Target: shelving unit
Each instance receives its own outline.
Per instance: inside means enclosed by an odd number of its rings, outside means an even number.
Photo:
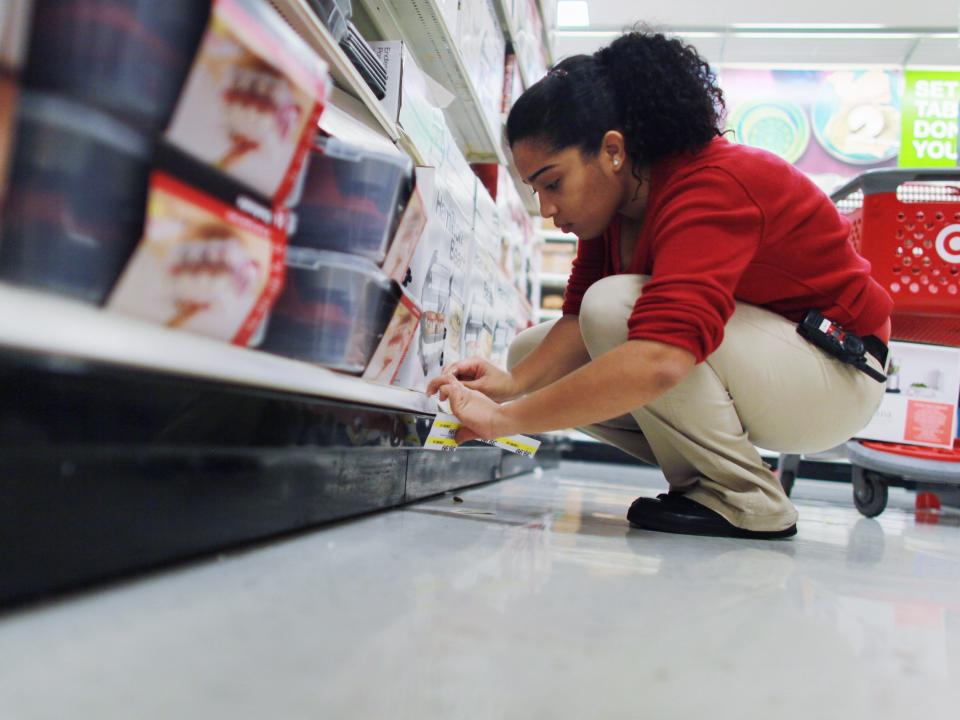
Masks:
[[[566,285],[568,279],[567,275],[560,273],[540,273],[540,279],[541,285],[548,285],[554,287],[558,286],[563,287]]]
[[[360,0],[382,37],[403,39],[423,70],[456,96],[446,113],[453,133],[469,161],[507,163],[497,130],[492,128],[484,115],[476,92],[470,80],[460,52],[435,0]]]
[[[396,142],[400,140],[400,132],[394,120],[389,117],[381,104],[352,63],[327,29],[319,20],[306,0],[269,0],[270,4],[280,13],[291,27],[328,63],[330,72],[336,84],[361,101],[391,140]]]
[[[0,318],[0,349],[24,351],[59,358],[98,362],[118,367],[157,372],[177,377],[206,379],[231,384],[413,412],[434,413],[435,409],[424,394],[390,386],[379,385],[323,368],[176,330],[172,330],[54,296],[0,284],[0,305],[5,309]]]

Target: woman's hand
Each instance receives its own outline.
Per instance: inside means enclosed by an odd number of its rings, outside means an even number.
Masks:
[[[461,381],[464,387],[478,391],[497,403],[512,399],[520,394],[520,388],[512,375],[502,370],[492,363],[479,357],[475,357],[454,363],[446,368],[441,376],[433,380],[428,387],[427,394],[432,396],[438,389],[440,381],[446,376],[451,376]]]
[[[430,384],[431,392],[438,392],[441,400],[449,400],[451,412],[463,423],[454,440],[460,443],[475,439],[492,439],[508,435],[512,432],[507,428],[501,406],[479,391],[470,389],[450,374],[444,374]]]

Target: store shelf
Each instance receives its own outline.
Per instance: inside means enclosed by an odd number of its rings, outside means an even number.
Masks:
[[[562,317],[562,310],[546,309],[540,308],[537,312],[538,318],[540,322],[556,319]]]
[[[507,6],[510,0],[494,0],[498,19],[504,32],[504,36],[509,45],[515,49],[516,45],[515,38],[516,32],[511,19],[511,15]],[[517,68],[520,75],[522,87],[526,89],[531,86],[523,65],[517,62]]]
[[[540,281],[541,285],[565,287],[568,281],[568,275],[561,273],[540,273]]]
[[[561,242],[566,243],[575,243],[579,240],[576,235],[571,233],[564,233],[557,230],[541,230],[541,237],[545,240],[543,241],[557,243]]]
[[[125,367],[267,389],[414,412],[432,413],[436,410],[429,398],[422,393],[372,383],[306,363],[296,361],[159,326],[64,299],[0,284],[0,304],[4,309],[0,322],[0,348],[21,350],[52,356],[102,362]]]
[[[446,110],[447,118],[465,156],[472,162],[493,162],[507,164],[498,133],[487,121],[457,45],[435,0],[360,0],[382,37],[392,39],[402,39],[411,51],[421,69],[455,95],[455,99]]]
[[[516,165],[512,160],[512,155],[507,142],[505,126],[501,128],[501,151],[505,158],[508,158],[507,164],[507,168],[523,204],[528,214],[535,216],[539,216],[540,212],[539,197],[532,191],[531,186],[524,183],[523,179]]]
[[[294,30],[328,63],[331,75],[337,84],[361,101],[387,135],[395,142],[400,139],[399,130],[394,120],[390,118],[377,98],[328,30],[319,20],[307,0],[268,0]]]

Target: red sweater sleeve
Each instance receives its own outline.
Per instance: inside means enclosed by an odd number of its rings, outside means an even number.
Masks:
[[[721,344],[725,325],[735,309],[734,291],[742,274],[759,247],[764,231],[764,217],[756,202],[733,176],[720,168],[703,168],[678,181],[654,218],[650,237],[652,266],[651,278],[645,285],[628,322],[629,339],[655,340],[689,350],[700,363]]]
[[[588,288],[595,282],[606,275],[606,249],[609,239],[609,231],[601,237],[578,242],[577,254],[573,262],[572,271],[565,290],[562,311],[563,315],[579,315],[582,299]]]

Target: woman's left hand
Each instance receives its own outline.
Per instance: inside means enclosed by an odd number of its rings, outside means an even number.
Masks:
[[[501,406],[482,393],[465,387],[461,382],[451,375],[444,375],[433,382],[438,384],[437,390],[441,400],[449,400],[451,412],[463,423],[455,438],[458,444],[475,439],[492,439],[510,434],[507,429]]]

